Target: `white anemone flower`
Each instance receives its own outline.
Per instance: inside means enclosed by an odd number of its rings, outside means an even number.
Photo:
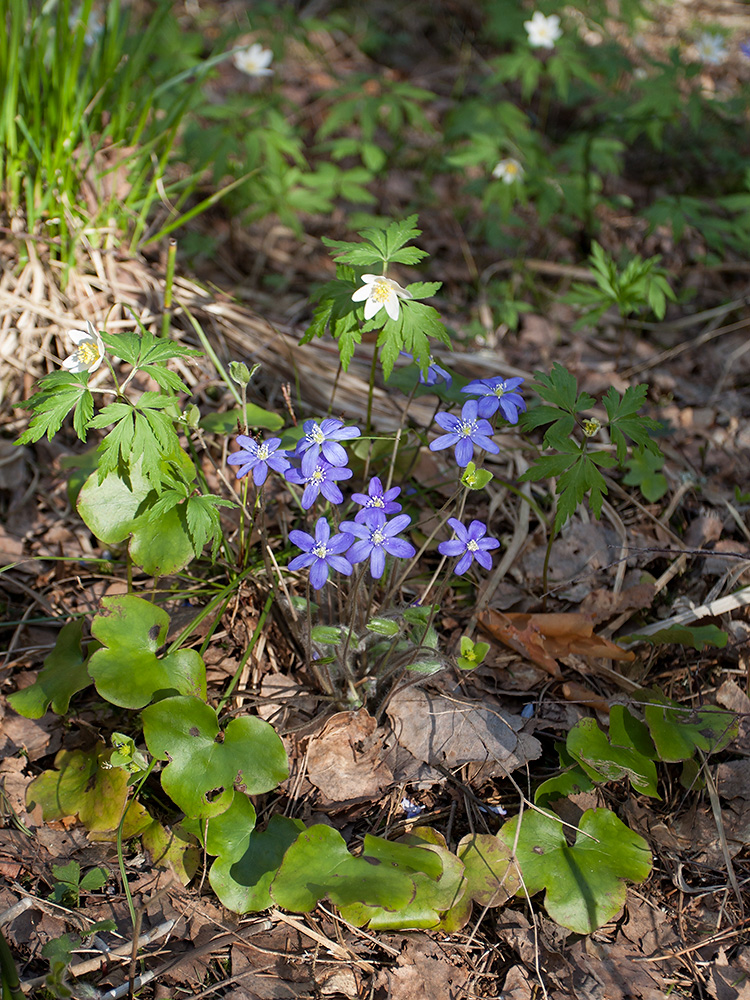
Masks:
[[[399,299],[411,299],[412,295],[395,281],[381,275],[363,274],[361,279],[364,283],[362,287],[356,290],[352,296],[352,300],[357,302],[365,300],[364,315],[365,320],[370,320],[383,306],[390,318],[395,321],[399,315]]]
[[[233,56],[233,61],[236,68],[248,75],[256,77],[272,75],[273,70],[269,68],[273,58],[272,50],[263,48],[260,43],[254,43],[249,48],[235,52]]]
[[[540,47],[550,49],[554,48],[554,44],[562,35],[559,16],[554,14],[547,17],[539,11],[535,11],[531,20],[524,22],[524,27],[528,35],[529,44],[533,47]]]
[[[90,321],[86,321],[87,331],[79,330],[68,331],[70,338],[77,349],[67,358],[62,362],[62,366],[72,373],[80,373],[86,371],[93,373],[101,365],[105,352],[105,348],[101,336]]]
[[[696,43],[696,49],[698,56],[703,63],[710,65],[720,65],[727,59],[727,49],[724,37],[718,33],[704,32],[700,37]]]
[[[520,162],[513,158],[507,158],[498,162],[492,172],[492,176],[503,181],[505,184],[511,184],[522,179],[524,172],[523,168]]]

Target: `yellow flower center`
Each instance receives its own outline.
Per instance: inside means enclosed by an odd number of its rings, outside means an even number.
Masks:
[[[267,444],[263,443],[257,447],[257,457],[261,460],[266,460],[269,456],[269,449]]]
[[[385,539],[385,535],[383,533],[380,529],[376,529],[372,532],[370,540],[372,544],[377,546],[381,545]]]
[[[376,496],[371,498],[369,505],[370,507],[383,508],[384,504],[383,498],[380,496]]]
[[[494,393],[498,398],[505,394],[506,388],[505,383],[501,383],[493,388]]]
[[[477,551],[479,548],[477,541],[470,539],[467,544],[467,550],[473,552]]]
[[[99,349],[95,342],[87,342],[80,345],[76,353],[79,362],[88,367],[98,361],[100,357]]]
[[[374,301],[382,304],[387,301],[391,294],[391,289],[384,279],[380,278],[373,283],[370,294],[370,298]]]
[[[325,442],[325,436],[320,427],[316,426],[311,432],[308,436],[315,444],[320,445]]]
[[[311,477],[311,481],[318,484],[324,481],[325,477],[324,471],[319,465],[315,470]]]
[[[326,543],[320,542],[314,546],[312,550],[312,554],[318,558],[325,558],[327,554],[328,549]]]
[[[461,437],[471,437],[476,425],[475,422],[469,421],[462,421],[456,429],[456,433]]]
[[[506,174],[512,176],[518,173],[518,168],[516,164],[511,162],[506,162],[505,168]]]

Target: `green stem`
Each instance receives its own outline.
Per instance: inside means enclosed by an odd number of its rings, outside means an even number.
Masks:
[[[4,935],[0,931],[0,972],[2,976],[2,980],[3,1000],[25,1000],[25,997],[20,987],[20,983],[15,962]]]
[[[274,597],[274,592],[270,591],[267,597],[262,611],[248,645],[234,674],[228,686],[217,707],[217,712],[220,712],[232,694],[238,682],[242,672],[264,626],[272,605]]]
[[[167,257],[167,262],[164,297],[164,309],[162,319],[162,325],[161,334],[164,339],[169,337],[171,323],[173,290],[177,245],[176,241],[173,237],[169,242]]]
[[[369,380],[367,409],[365,435],[369,435],[371,430],[371,424],[376,368],[378,355],[377,346],[373,346],[373,354]]]
[[[235,386],[233,381],[228,374],[217,355],[201,326],[184,303],[179,302],[180,307],[183,311],[194,329],[206,353],[210,359],[237,402],[239,406],[242,406],[242,399]]]
[[[123,887],[126,897],[133,927],[136,927],[136,914],[125,868],[122,837],[124,824],[130,805],[136,798],[147,779],[156,765],[156,759],[152,759],[143,775],[135,787],[133,795],[126,802],[118,825],[116,844],[119,870]]]
[[[556,536],[556,531],[554,526],[550,531],[544,559],[542,581],[543,594],[542,599],[542,611],[545,612],[547,605],[548,577],[548,572],[552,546],[554,540]]]

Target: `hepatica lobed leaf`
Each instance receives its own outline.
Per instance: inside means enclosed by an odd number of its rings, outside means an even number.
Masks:
[[[232,719],[224,730],[220,730],[217,713],[198,697],[178,696],[164,699],[146,708],[142,714],[146,744],[154,757],[169,761],[161,774],[162,787],[188,816],[208,818],[223,814],[232,804],[236,791],[252,795],[267,792],[288,777],[287,757],[282,742],[269,724],[258,718],[249,716]]]
[[[343,837],[331,827],[321,824],[313,826],[302,832],[286,852],[278,872],[271,885],[271,896],[277,905],[295,912],[309,912],[325,897],[341,907],[357,903],[383,907],[393,911],[401,910],[414,898],[416,891],[414,882],[407,870],[376,858],[350,855]]]
[[[163,514],[156,523],[144,516],[157,497],[153,485],[141,471],[141,462],[130,468],[129,480],[122,478],[115,472],[111,472],[100,481],[98,472],[93,473],[86,481],[79,494],[77,505],[81,518],[98,539],[107,545],[119,544],[129,538],[129,550],[133,562],[151,576],[168,575],[185,567],[194,557],[194,549],[182,509],[175,507]],[[182,467],[187,476],[190,472],[188,459],[187,467]]]
[[[81,649],[83,623],[82,619],[65,624],[60,632],[53,650],[45,659],[43,667],[33,684],[8,696],[8,702],[16,712],[30,719],[40,719],[51,705],[54,713],[63,714],[67,712],[70,700],[74,694],[90,685],[91,680],[85,665],[85,656]]]
[[[708,754],[717,752],[725,747],[736,738],[738,730],[738,719],[734,714],[711,705],[698,709],[691,709],[671,701],[659,692],[652,694],[652,703],[645,706],[644,711],[646,722],[660,759],[666,761],[673,762],[691,759],[697,750]]]
[[[569,753],[580,765],[588,776],[595,781],[616,781],[626,776],[636,791],[656,798],[660,797],[656,790],[657,774],[653,758],[656,754],[646,727],[621,705],[613,705],[610,714],[610,731],[609,740],[593,718],[582,718],[569,732],[566,746]]]
[[[644,881],[651,869],[651,856],[645,840],[632,831],[607,809],[592,809],[583,814],[574,845],[568,845],[561,822],[552,814],[529,810],[523,814],[516,849],[526,891],[531,895],[546,888],[545,908],[552,919],[577,933],[589,934],[613,917],[624,904],[626,897],[625,879],[635,882]],[[519,818],[515,817],[502,827],[498,835],[512,850]]]
[[[111,831],[117,828],[127,797],[127,774],[122,770],[103,767],[102,763],[108,761],[109,753],[100,745],[90,752],[61,750],[55,758],[55,770],[45,771],[29,785],[26,795],[27,806],[31,809],[37,804],[41,805],[45,822],[77,815],[82,824],[91,832]]]
[[[220,854],[211,868],[209,878],[210,884],[224,906],[239,914],[259,911],[273,906],[274,902],[269,893],[269,887],[279,868],[286,851],[305,829],[304,822],[278,815],[271,816],[266,831],[248,830],[244,852],[235,860],[235,843],[231,844],[229,854]],[[241,799],[236,795],[235,802]],[[229,812],[234,810],[234,804]]]
[[[436,928],[440,923],[442,913],[451,908],[463,894],[463,863],[448,850],[444,838],[431,828],[422,828],[396,842],[365,835],[363,855],[371,865],[376,862],[392,869],[398,869],[411,877],[415,888],[414,898],[406,905],[395,911],[382,906],[373,906],[363,902],[355,902],[340,908],[342,917],[359,926],[367,924],[371,930]]]
[[[114,704],[128,709],[140,709],[152,701],[157,694],[162,696],[177,693],[206,697],[205,667],[199,654],[193,650],[178,650],[158,659],[156,652],[166,639],[169,617],[165,611],[148,601],[132,595],[102,598],[102,610],[93,619],[91,632],[104,646],[93,654],[89,662],[89,673],[102,697]]]
[[[468,834],[458,843],[457,854],[464,867],[464,880],[463,891],[455,905],[443,915],[439,928],[449,933],[459,930],[470,920],[473,901],[480,907],[500,907],[518,892],[521,884],[517,865],[512,860],[511,849],[497,836],[490,834]]]

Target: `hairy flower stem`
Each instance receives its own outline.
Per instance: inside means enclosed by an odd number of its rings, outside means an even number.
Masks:
[[[343,648],[340,658],[344,670],[350,675],[346,662],[352,635],[355,631],[357,611],[357,596],[366,568],[366,562],[361,568],[355,577],[353,586],[348,597],[351,605],[351,618],[347,630]]]
[[[405,405],[402,411],[400,423],[395,435],[393,445],[387,480],[385,488],[386,491],[391,488],[395,467],[398,449],[406,422],[410,406],[415,395],[419,381],[418,378],[408,397]]]
[[[382,603],[383,606],[387,606],[393,591],[400,589],[400,588],[414,566],[419,560],[437,534],[444,526],[447,523],[448,517],[444,515],[447,509],[458,495],[457,490],[442,506],[436,515],[441,519],[437,525],[427,537],[420,548],[408,563],[405,569],[392,588],[387,594]]]
[[[546,612],[547,603],[548,581],[548,572],[552,546],[557,533],[554,525],[550,531],[545,553],[545,557],[543,565],[542,584],[542,612]]]
[[[368,387],[368,396],[366,420],[365,435],[369,435],[371,431],[372,412],[376,369],[378,357],[377,347],[374,347]]]
[[[127,799],[117,828],[116,843],[118,862],[122,885],[126,898],[133,928],[136,926],[136,913],[125,867],[123,847],[123,827],[130,805],[135,801],[143,786],[157,764],[155,757],[150,762],[147,768],[134,788],[133,794]]]
[[[2,994],[3,1000],[25,1000],[25,996],[21,989],[16,965],[4,935],[0,931],[0,968],[2,972]]]

